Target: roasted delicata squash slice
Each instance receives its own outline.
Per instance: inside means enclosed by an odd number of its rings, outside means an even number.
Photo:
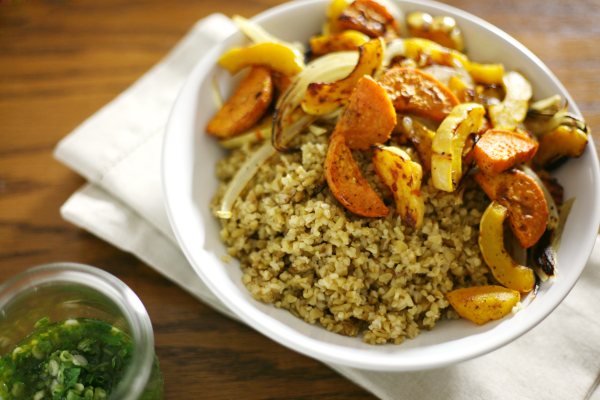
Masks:
[[[425,211],[424,201],[420,190],[422,178],[422,167],[417,163],[413,162],[408,154],[399,148],[380,145],[373,145],[373,165],[377,174],[382,180],[393,192],[396,203],[396,213],[401,216],[403,221],[413,228],[419,228],[422,224]]]
[[[474,88],[469,87],[465,82],[456,76],[453,76],[449,79],[448,88],[456,97],[460,103],[465,103],[472,102],[474,98]]]
[[[413,113],[419,116],[440,122],[449,115],[453,108],[459,104],[458,100],[450,90],[437,80],[431,76],[417,69],[411,68],[394,67],[390,69],[381,77],[380,82],[387,92],[396,110],[403,113]]]
[[[422,55],[427,55],[437,64],[458,68],[464,68],[466,69],[469,63],[467,56],[460,52],[443,46],[430,40],[422,38],[408,38],[404,40],[405,56],[414,60],[419,60]]]
[[[256,124],[264,114],[272,101],[273,95],[273,82],[271,73],[269,69],[264,67],[256,66],[251,69],[249,73],[239,86],[231,97],[216,114],[209,123],[206,129],[207,133],[222,139],[229,138],[244,132]]]
[[[438,16],[432,17],[430,14],[422,12],[413,12],[407,16],[406,20],[410,34],[414,37],[423,38],[430,40],[448,48],[462,52],[464,49],[464,42],[462,34],[454,18],[447,16]]]
[[[485,111],[484,107],[478,104],[472,103],[465,103],[455,107],[450,114],[442,123],[437,130],[432,143],[432,178],[434,187],[440,190],[451,192],[455,190],[462,176],[462,160],[463,150],[468,137],[473,133],[479,132],[483,122]]]
[[[396,112],[386,92],[381,85],[368,76],[364,76],[358,83],[345,107],[333,133],[343,135],[349,148],[354,149],[368,150],[372,144],[383,143],[389,139],[396,123]]]
[[[346,103],[359,79],[366,75],[373,75],[380,65],[383,59],[384,45],[382,39],[376,38],[359,47],[359,59],[357,64],[353,71],[345,79],[330,83],[310,83],[305,96],[301,104],[302,108],[307,114],[314,115],[324,115],[333,112],[342,105]]]
[[[367,217],[381,217],[389,215],[389,210],[371,187],[363,176],[351,153],[350,148],[346,145],[344,135],[332,135],[329,147],[324,164],[324,174],[331,192],[344,207],[355,214]]]
[[[527,114],[529,100],[532,98],[532,89],[531,85],[523,75],[515,71],[510,71],[504,75],[502,82],[505,90],[505,97],[501,103],[492,105],[488,108],[490,118],[494,128],[503,129],[513,131],[519,124],[523,122]]]
[[[565,157],[578,157],[582,155],[588,142],[588,136],[584,131],[574,126],[560,125],[552,131],[544,136],[539,145],[539,149],[535,157],[535,161],[542,167],[555,163]]]
[[[489,175],[495,175],[533,158],[538,148],[538,143],[525,134],[499,129],[489,129],[478,141],[474,148],[474,159],[480,169],[485,173]]]
[[[358,50],[359,47],[370,40],[368,36],[360,32],[352,30],[348,30],[335,34],[325,35],[313,37],[310,40],[310,46],[313,57],[339,51],[353,51]]]
[[[394,131],[403,138],[411,142],[418,152],[422,167],[427,171],[431,171],[431,163],[432,145],[435,132],[417,120],[408,116],[400,116]]]
[[[266,66],[273,70],[281,73],[287,76],[292,76],[302,71],[304,67],[303,54],[281,43],[265,42],[242,48],[233,48],[226,52],[218,61],[219,64],[233,74],[248,66],[259,65]]]
[[[369,0],[356,0],[342,10],[337,22],[338,28],[342,30],[355,30],[363,33],[372,38],[382,37],[387,42],[398,38],[398,25],[394,18],[385,7],[375,1]]]
[[[503,64],[496,63],[494,64],[482,64],[474,62],[469,62],[467,69],[469,73],[475,82],[488,85],[500,85],[503,83],[504,73],[504,68]]]
[[[531,248],[540,239],[546,228],[549,212],[543,191],[534,179],[523,172],[514,169],[495,175],[487,175],[481,172],[474,177],[476,181],[491,200],[495,200],[508,209],[508,219],[512,230],[523,249]]]
[[[337,33],[341,31],[340,27],[338,25],[338,21],[342,13],[342,11],[352,3],[352,0],[333,0],[328,7],[326,14],[328,20],[325,24],[323,28],[323,35],[327,35]]]
[[[481,326],[489,321],[501,319],[510,313],[520,300],[520,293],[516,291],[500,286],[494,285],[477,286],[455,290],[446,294],[447,299],[455,310],[460,316],[473,322]]]
[[[518,264],[512,259],[504,247],[504,231],[503,224],[509,213],[509,210],[497,201],[493,201],[488,207],[482,216],[480,224],[479,245],[484,259],[486,263],[490,268],[494,276],[501,284],[510,289],[520,292],[528,292],[532,290],[535,284],[535,277],[532,269],[526,267]]]

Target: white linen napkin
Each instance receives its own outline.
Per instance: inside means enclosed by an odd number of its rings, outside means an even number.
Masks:
[[[195,273],[179,248],[169,224],[162,198],[160,178],[160,158],[163,133],[171,107],[188,73],[210,47],[236,30],[235,25],[223,15],[215,14],[200,21],[165,58],[126,91],[86,121],[58,144],[54,154],[57,159],[85,177],[89,182],[69,199],[60,210],[64,218],[116,246],[133,254],[213,308],[233,318],[238,319],[210,291]],[[334,365],[328,366],[382,399],[600,399],[600,390],[595,391],[600,379],[600,315],[593,306],[600,303],[600,238],[597,238],[593,254],[580,280],[566,299],[550,316],[531,331],[512,343],[492,353],[467,362],[437,370],[408,373],[394,373],[365,371]]]

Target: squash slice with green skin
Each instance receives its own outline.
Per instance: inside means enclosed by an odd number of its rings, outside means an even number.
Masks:
[[[346,145],[344,135],[334,134],[331,139],[324,165],[324,174],[331,192],[344,207],[355,214],[367,217],[382,217],[389,215],[389,210],[375,192],[363,176],[351,153],[350,148]]]
[[[452,306],[459,315],[479,325],[482,325],[492,320],[500,319],[510,313],[513,308],[520,300],[520,293],[510,289],[495,285],[489,285],[487,286],[477,286],[459,289],[448,293],[446,296]]]
[[[433,184],[437,189],[451,192],[455,190],[462,176],[462,160],[463,150],[468,137],[473,133],[478,133],[482,125],[485,112],[484,107],[478,104],[472,103],[465,103],[455,107],[450,114],[442,123],[437,130],[432,143],[432,154],[431,163]]]
[[[493,201],[488,207],[484,213],[480,223],[479,244],[484,260],[491,270],[494,276],[501,284],[510,289],[520,292],[528,292],[532,290],[535,284],[535,278],[533,270],[521,265],[517,264],[507,252],[504,246],[504,231],[503,224],[508,214],[508,209],[496,201]]]
[[[398,148],[379,145],[373,145],[373,165],[377,174],[388,187],[392,190],[396,203],[396,213],[401,216],[403,221],[413,228],[419,228],[422,224],[425,211],[424,201],[420,189],[423,175],[421,165],[412,161],[407,153]]]

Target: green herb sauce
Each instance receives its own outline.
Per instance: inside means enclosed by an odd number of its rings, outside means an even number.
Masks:
[[[4,400],[21,399],[41,400],[45,399],[60,400],[99,400],[107,398],[122,379],[133,354],[133,342],[127,334],[110,324],[100,320],[84,319],[71,319],[45,326],[41,323],[41,327],[25,338],[10,352],[0,360],[0,398]]]

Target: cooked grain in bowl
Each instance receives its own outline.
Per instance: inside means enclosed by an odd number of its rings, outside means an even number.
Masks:
[[[449,292],[460,287],[485,285],[493,279],[482,259],[477,241],[480,218],[489,201],[478,187],[465,190],[462,204],[457,204],[455,194],[436,190],[430,182],[421,186],[426,208],[424,221],[420,229],[409,228],[394,212],[383,218],[366,218],[354,215],[339,204],[324,183],[323,166],[328,146],[328,135],[316,136],[308,132],[300,136],[302,152],[291,154],[276,154],[262,167],[235,203],[231,219],[221,219],[221,240],[228,245],[228,254],[239,259],[244,272],[243,282],[254,298],[289,310],[294,315],[312,324],[321,323],[327,330],[344,335],[357,336],[363,332],[363,341],[371,344],[402,343],[405,338],[414,338],[424,329],[431,329],[440,318],[458,319],[458,314],[453,310],[445,296]],[[217,164],[217,175],[221,182],[219,190],[211,204],[212,211],[217,210],[228,182],[239,169],[252,149],[246,146],[235,150]],[[364,176],[386,204],[394,206],[394,196],[374,171],[369,152],[353,151],[353,155]]]

